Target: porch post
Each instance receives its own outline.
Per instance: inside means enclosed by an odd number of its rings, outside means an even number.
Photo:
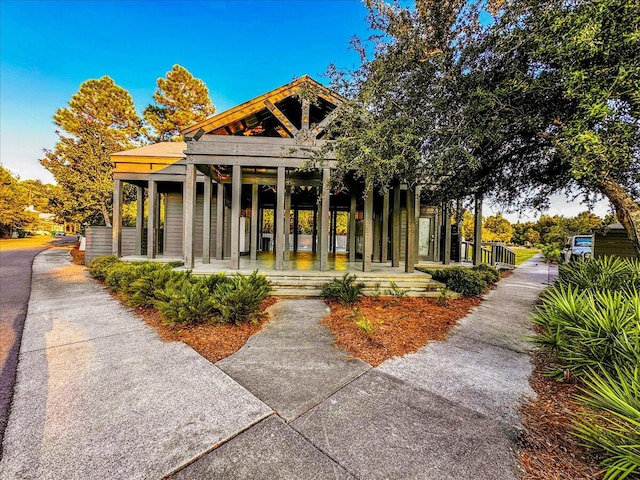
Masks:
[[[334,207],[332,217],[332,224],[331,228],[332,232],[332,252],[335,256],[337,249],[337,216],[338,212],[337,209],[337,205],[334,205]]]
[[[136,186],[136,204],[137,208],[136,217],[136,236],[135,255],[139,256],[142,255],[142,242],[143,238],[144,216],[144,187],[140,186]]]
[[[408,188],[407,191],[407,208],[406,231],[406,241],[405,264],[405,273],[413,273],[415,264],[416,236],[416,199],[415,190]]]
[[[230,263],[230,268],[237,270],[240,268],[240,222],[241,204],[242,182],[242,170],[240,165],[233,165],[232,172],[232,198],[231,221],[231,240]]]
[[[122,213],[123,191],[123,181],[117,178],[114,182],[113,205],[112,237],[112,253],[117,257],[122,257]]]
[[[224,184],[220,183],[217,183],[216,202],[216,247],[215,256],[216,260],[223,260],[224,232]]]
[[[252,187],[251,220],[250,231],[251,238],[250,245],[250,260],[257,260],[258,238],[258,184],[253,184]]]
[[[210,250],[211,228],[212,179],[205,175],[203,199],[203,241],[202,246],[203,250],[202,255],[202,262],[206,264],[210,263]]]
[[[374,191],[372,185],[367,185],[367,191],[364,204],[364,229],[363,252],[363,272],[370,272],[372,267],[372,253],[374,236],[373,235],[373,199]]]
[[[285,198],[285,167],[279,166],[277,172],[276,208],[274,212],[275,234],[274,240],[275,244],[275,270],[284,270],[284,220]]]
[[[474,238],[473,261],[473,265],[478,265],[482,263],[482,209],[483,197],[481,193],[476,193],[475,198],[474,213],[475,217],[474,222]]]
[[[383,197],[382,224],[381,251],[381,263],[387,263],[388,259],[389,221],[389,212],[390,196],[388,190]]]
[[[319,231],[320,249],[320,271],[328,271],[328,244],[329,222],[330,192],[330,169],[325,167],[322,171],[322,188],[320,220],[321,227]]]
[[[290,246],[291,216],[290,212],[291,208],[291,190],[288,185],[285,189],[285,195],[284,218],[284,258],[285,262],[290,260]]]
[[[157,187],[157,183],[153,180],[149,180],[148,185],[148,211],[147,234],[147,258],[150,260],[155,258],[156,254],[156,214],[157,210],[156,206],[158,202]]]
[[[348,240],[349,262],[355,262],[356,256],[356,208],[357,196],[354,185],[350,194],[350,211],[349,215],[348,236]]]
[[[318,206],[317,201],[314,206],[313,215],[312,241],[312,253],[316,254],[317,252],[317,246],[318,224]]]
[[[183,216],[184,220],[183,237],[183,246],[184,266],[189,269],[194,268],[194,260],[195,238],[194,234],[195,226],[196,183],[196,169],[195,164],[186,164],[186,175],[184,187],[184,203]]]
[[[399,182],[393,185],[393,206],[392,229],[392,267],[399,267],[400,263],[401,245],[400,246],[401,238],[401,222],[400,199],[401,190]]]
[[[444,237],[444,249],[443,256],[444,254],[443,263],[445,265],[449,265],[451,261],[451,209],[450,202],[446,201],[443,206]]]
[[[299,213],[298,206],[296,205],[294,206],[293,229],[293,251],[296,252],[298,251],[298,246],[299,240],[298,236],[299,222]]]

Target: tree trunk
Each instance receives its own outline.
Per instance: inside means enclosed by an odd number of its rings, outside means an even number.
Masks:
[[[605,195],[614,206],[618,219],[625,229],[629,238],[632,242],[636,251],[640,254],[640,205],[636,203],[629,193],[622,188],[617,182],[608,177],[604,177],[599,184],[600,192]]]
[[[100,208],[105,222],[106,227],[112,227],[111,219],[109,215],[109,212],[107,208],[103,203]]]

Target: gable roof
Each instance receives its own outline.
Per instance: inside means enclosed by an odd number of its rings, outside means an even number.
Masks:
[[[305,75],[289,83],[241,104],[189,127],[181,132],[184,137],[189,137],[201,130],[205,133],[211,133],[218,131],[226,135],[238,134],[239,130],[233,125],[238,122],[242,122],[245,130],[253,125],[246,126],[243,121],[268,109],[267,105],[272,106],[290,97],[296,96],[306,89],[310,89],[325,106],[325,110],[332,110],[345,99],[309,76]],[[323,118],[327,112],[322,112]]]

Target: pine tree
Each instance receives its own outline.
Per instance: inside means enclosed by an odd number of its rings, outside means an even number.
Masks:
[[[69,221],[99,223],[111,226],[110,213],[112,203],[113,181],[112,163],[110,157],[112,153],[130,148],[139,144],[141,122],[135,111],[134,103],[127,91],[116,85],[112,79],[106,76],[96,80],[90,80],[83,83],[77,93],[73,95],[67,107],[59,109],[54,116],[54,123],[65,132],[56,131],[60,139],[53,150],[45,150],[45,157],[39,161],[45,168],[53,174],[60,189],[60,198],[55,209],[58,217]]]
[[[154,133],[148,134],[149,139],[155,142],[164,141],[178,141],[182,138],[180,134],[181,130],[206,119],[214,114],[215,108],[211,103],[207,87],[202,80],[194,78],[188,70],[179,65],[174,65],[172,69],[166,74],[166,78],[158,78],[157,83],[157,89],[154,95],[155,104],[151,104],[145,108],[143,113],[145,121],[152,129]]]

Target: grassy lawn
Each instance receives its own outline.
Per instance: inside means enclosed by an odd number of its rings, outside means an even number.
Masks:
[[[516,265],[520,265],[525,261],[539,253],[541,249],[522,247],[508,247],[516,253]]]

